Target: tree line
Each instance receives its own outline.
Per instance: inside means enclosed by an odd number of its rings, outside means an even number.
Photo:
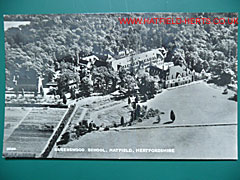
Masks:
[[[14,75],[21,75],[31,69],[44,76],[48,80],[55,71],[56,61],[70,55],[75,56],[77,51],[85,55],[96,54],[108,54],[115,56],[121,51],[128,49],[132,49],[137,53],[164,46],[168,51],[168,55],[165,61],[171,61],[177,64],[186,64],[197,72],[204,68],[208,72],[220,77],[222,73],[231,71],[233,78],[237,79],[236,65],[237,57],[237,37],[238,27],[234,24],[220,24],[216,25],[212,24],[185,24],[174,25],[160,24],[143,24],[125,25],[119,23],[118,18],[127,17],[153,18],[156,17],[179,17],[183,19],[192,17],[221,18],[227,18],[238,17],[233,13],[166,13],[162,14],[154,13],[128,13],[124,14],[93,14],[51,15],[8,15],[4,16],[4,21],[9,21],[26,20],[32,23],[16,28],[11,28],[5,31],[6,72],[6,80],[7,86],[13,86],[12,80]],[[99,86],[104,83],[107,89],[107,84],[116,82],[116,78],[112,72],[99,69],[93,74],[99,81]],[[74,70],[69,67],[65,67],[69,72],[64,74],[69,74],[74,77]],[[63,62],[58,66],[67,66],[68,64]],[[104,77],[111,77],[105,79],[101,78],[101,73],[104,73]],[[130,79],[130,77],[123,77]]]

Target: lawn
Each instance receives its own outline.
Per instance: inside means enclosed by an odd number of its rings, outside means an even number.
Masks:
[[[146,120],[131,127],[110,129],[110,131],[96,132],[89,133],[81,137],[77,140],[72,141],[61,147],[70,148],[85,148],[85,152],[59,152],[55,153],[54,157],[61,158],[120,158],[133,159],[137,158],[160,159],[236,159],[237,155],[237,103],[228,99],[234,92],[230,92],[226,95],[221,94],[223,89],[207,84],[203,82],[199,82],[182,87],[166,90],[159,94],[154,98],[142,104],[153,108],[157,108],[164,112],[161,116],[161,124],[154,125],[155,118]],[[160,149],[171,148],[176,151],[172,153],[163,152],[161,153],[144,153],[136,152],[136,148],[153,148]],[[172,109],[176,115],[175,123],[166,126],[162,123],[169,121],[169,114]],[[123,152],[119,153],[109,152],[110,148],[130,148],[135,152]],[[106,152],[88,152],[87,148],[103,148]],[[114,107],[109,113],[116,114],[119,109]],[[212,125],[217,124],[221,126],[208,126],[200,127],[195,125]],[[145,127],[149,128],[143,129]]]
[[[232,101],[227,99],[235,93],[230,91],[226,96],[222,94],[223,90],[222,88],[218,88],[212,85],[207,84],[203,82],[200,82],[195,84],[190,84],[184,87],[180,87],[175,89],[166,90],[162,93],[157,95],[155,98],[150,100],[143,104],[148,106],[148,108],[156,108],[165,113],[166,114],[161,115],[161,124],[170,120],[170,111],[173,110],[176,116],[174,124],[178,125],[183,124],[198,124],[233,123],[237,123],[237,102]],[[152,120],[146,121],[137,125],[152,125]]]

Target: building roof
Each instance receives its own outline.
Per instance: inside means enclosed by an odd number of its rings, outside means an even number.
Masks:
[[[57,86],[57,82],[49,82],[45,85],[48,86]]]
[[[80,64],[84,64],[86,65],[90,62],[85,60],[80,59],[79,62]]]
[[[99,58],[98,57],[94,55],[89,55],[91,56],[82,57],[81,59],[86,61],[99,60]]]
[[[200,73],[206,73],[206,72],[203,68]]]
[[[77,84],[77,81],[70,80],[68,84],[68,85],[72,85]]]
[[[175,65],[174,64],[173,62],[165,62],[167,63],[163,63],[162,65],[156,65],[156,67],[162,70],[167,70]]]
[[[63,61],[68,62],[73,62],[74,61],[74,57],[71,55],[66,55],[68,56],[64,56],[63,58],[58,59],[59,62]]]
[[[179,66],[174,66],[169,68],[169,75],[168,76],[172,79],[173,77],[173,79],[177,78],[178,73],[179,74],[182,74],[184,72],[183,68],[178,65]]]
[[[149,51],[138,54],[133,55],[122,58],[115,60],[112,61],[112,65],[114,69],[117,69],[117,65],[125,66],[126,65],[130,63],[131,63],[132,59],[133,61],[137,61],[153,57],[159,58],[160,55],[160,58],[164,59],[166,56],[165,52],[163,55],[162,53],[166,51],[164,48],[157,48],[159,49],[154,49]]]
[[[180,73],[181,78],[182,76],[186,76],[191,72],[190,69],[181,67],[182,66],[176,65],[178,66],[173,66],[169,68],[168,72],[168,76],[170,79],[174,78],[174,79],[178,77]]]
[[[98,67],[103,66],[107,66],[108,63],[104,61],[95,61],[94,65]]]
[[[96,54],[96,55],[99,59],[100,60],[104,61],[111,60],[113,57],[109,54]]]

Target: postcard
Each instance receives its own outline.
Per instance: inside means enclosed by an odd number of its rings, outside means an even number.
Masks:
[[[3,157],[10,158],[87,159],[136,159],[175,160],[234,160],[238,159],[237,150],[237,77],[238,13],[170,13],[128,13],[64,14],[4,15],[5,51],[5,75],[6,79],[5,100],[5,111]]]

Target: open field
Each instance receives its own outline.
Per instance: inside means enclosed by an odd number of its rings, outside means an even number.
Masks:
[[[164,128],[133,130],[113,131],[111,130],[107,132],[93,132],[82,137],[79,140],[73,141],[62,147],[71,148],[85,148],[85,152],[55,152],[54,158],[101,158],[99,159],[107,158],[146,159],[221,159],[219,158],[228,159],[233,159],[237,157],[236,144],[237,130],[237,126],[228,126],[224,127],[199,127],[177,128]],[[169,153],[165,152],[159,153],[137,153],[136,148],[164,149],[173,148],[175,149],[175,153]],[[126,152],[117,153],[109,152],[109,148],[119,148],[128,149],[130,148],[135,152],[131,153],[124,153]],[[102,148],[107,152],[88,152],[87,148]]]
[[[176,116],[176,121],[175,119],[174,125],[187,124],[198,124],[233,123],[237,123],[237,102],[232,101],[227,99],[232,96],[233,96],[234,92],[230,91],[227,95],[222,95],[223,89],[219,88],[212,87],[212,86],[203,82],[200,82],[196,84],[190,84],[184,87],[179,87],[175,89],[168,89],[159,94],[154,98],[143,104],[148,106],[148,108],[156,108],[165,113],[166,114],[161,115],[161,121],[160,125],[170,120],[170,111],[173,110]],[[152,125],[152,122],[156,119],[150,119],[152,120],[147,120],[142,123],[136,124],[139,126]]]
[[[203,82],[167,90],[152,99],[144,103],[149,108],[157,108],[166,114],[161,115],[161,124],[154,125],[155,118],[145,120],[130,127],[110,129],[110,131],[96,132],[89,133],[61,147],[66,148],[84,148],[86,152],[56,152],[53,157],[58,158],[122,158],[133,159],[138,158],[147,159],[210,159],[237,159],[237,103],[227,99],[234,93],[229,91],[228,95],[222,95],[222,89],[218,88],[214,88]],[[149,148],[160,149],[171,148],[175,150],[175,153],[144,153],[136,152],[136,148]],[[174,123],[167,125],[162,123],[169,121],[169,113],[173,109],[176,115],[176,119]],[[112,148],[130,148],[135,152],[119,152],[121,153],[108,152]],[[86,150],[89,148],[103,148],[105,152],[90,152]],[[111,113],[115,113],[118,111],[113,108]],[[198,125],[204,125],[202,127]]]

